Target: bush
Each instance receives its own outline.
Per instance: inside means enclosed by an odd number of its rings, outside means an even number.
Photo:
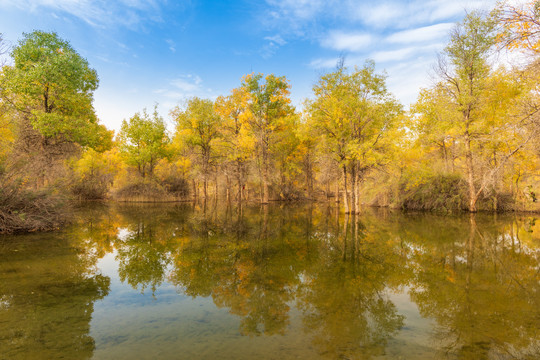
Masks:
[[[114,150],[103,153],[99,153],[92,149],[87,149],[78,160],[72,163],[73,173],[73,182],[70,188],[71,192],[80,199],[89,200],[105,199],[113,182],[113,180],[119,168],[117,154]]]
[[[301,190],[295,187],[291,184],[285,184],[281,186],[270,186],[270,194],[276,194],[279,196],[274,200],[287,201],[294,201],[305,200],[305,193]]]
[[[188,182],[185,178],[172,176],[168,176],[161,181],[161,182],[166,191],[176,196],[183,197],[188,196],[190,191]]]
[[[87,200],[100,200],[106,198],[109,190],[109,186],[110,182],[109,180],[102,181],[101,179],[82,179],[75,182],[71,187],[71,192],[80,199]]]
[[[480,198],[477,203],[477,207],[479,210],[492,211],[496,211],[500,212],[516,210],[516,204],[513,197],[511,193],[498,193],[492,190],[490,191],[485,191]]]
[[[57,229],[63,224],[67,222],[69,211],[65,198],[60,195],[53,189],[46,189],[38,191],[34,191],[24,188],[24,183],[21,179],[13,180],[2,178],[0,182],[0,234],[37,231],[47,231]]]
[[[130,183],[115,191],[114,196],[117,200],[124,201],[144,202],[167,201],[175,200],[173,196],[166,191],[162,186],[155,182],[150,180],[141,180],[141,181]]]
[[[411,185],[405,181],[400,184],[400,205],[402,209],[417,210],[455,211],[466,209],[467,201],[467,188],[464,179],[458,174],[437,174],[428,178],[422,183]]]

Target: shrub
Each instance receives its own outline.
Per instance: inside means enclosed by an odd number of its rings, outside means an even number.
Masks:
[[[110,181],[101,181],[101,179],[82,179],[75,182],[71,187],[71,192],[76,196],[81,199],[86,200],[97,200],[106,199],[109,188]]]
[[[167,192],[163,187],[154,181],[141,179],[140,181],[129,183],[121,188],[117,189],[114,193],[114,198],[121,201],[149,202],[162,201],[171,201],[175,198]]]
[[[69,210],[65,198],[59,194],[56,190],[51,188],[35,191],[24,188],[24,182],[20,179],[13,180],[3,177],[0,181],[0,234],[36,231],[47,231],[56,229],[68,221]]]
[[[80,199],[90,200],[105,199],[113,182],[115,175],[119,170],[117,155],[115,151],[108,151],[104,153],[99,153],[92,149],[87,149],[79,159],[72,164],[74,181],[71,186],[71,192]]]
[[[467,192],[466,183],[459,174],[436,174],[427,178],[421,183],[412,185],[404,181],[400,184],[400,205],[402,209],[419,210],[454,211],[466,209],[467,199]]]
[[[172,194],[176,196],[184,197],[188,195],[190,190],[188,181],[184,178],[172,176],[169,176],[160,181],[167,192]]]

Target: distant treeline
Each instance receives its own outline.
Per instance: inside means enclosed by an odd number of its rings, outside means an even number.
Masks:
[[[142,110],[123,122],[117,135],[100,124],[93,107],[93,94],[98,86],[98,74],[69,44],[54,33],[37,31],[27,34],[10,50],[0,44],[4,52],[10,51],[13,65],[3,65],[0,76],[0,232],[43,230],[60,226],[68,199],[115,199],[133,201],[172,201],[216,197],[257,202],[330,199],[341,202],[346,213],[358,213],[362,204],[440,211],[517,210],[537,211],[540,186],[540,97],[538,93],[540,74],[540,25],[537,6],[533,4],[515,7],[502,3],[488,15],[471,12],[451,30],[449,42],[438,58],[435,85],[421,90],[417,101],[407,112],[386,88],[386,75],[376,73],[374,62],[367,60],[362,67],[347,68],[342,58],[334,70],[321,76],[313,88],[313,96],[304,102],[302,110],[295,109],[290,102],[290,85],[286,77],[251,73],[243,77],[239,86],[214,101],[192,97],[173,109],[170,114],[176,125],[172,134],[157,111]],[[528,62],[518,67],[496,66],[497,52],[519,51],[527,56]]]

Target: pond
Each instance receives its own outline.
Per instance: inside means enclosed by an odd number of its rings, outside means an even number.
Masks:
[[[0,359],[456,359],[540,359],[540,218],[530,215],[479,215],[442,216],[426,214],[407,214],[380,209],[365,209],[359,216],[344,216],[332,204],[251,206],[235,204],[205,204],[147,205],[93,204],[77,210],[75,224],[59,232],[0,237]]]

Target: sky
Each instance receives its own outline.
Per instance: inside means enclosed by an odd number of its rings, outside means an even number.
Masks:
[[[16,45],[23,33],[35,30],[54,31],[86,59],[99,75],[100,85],[94,94],[96,114],[108,128],[118,130],[123,119],[128,119],[143,108],[151,109],[158,102],[160,114],[170,123],[169,110],[193,96],[213,99],[240,85],[242,76],[253,72],[286,76],[290,83],[292,103],[300,110],[304,99],[312,96],[311,89],[321,75],[334,69],[340,56],[344,56],[346,67],[362,66],[367,59],[375,60],[377,72],[386,72],[388,89],[406,106],[415,101],[420,88],[433,84],[433,68],[438,55],[448,42],[450,29],[472,9],[491,10],[497,0],[340,0],[240,0],[236,1],[158,0],[0,0],[0,32],[10,45]]]

